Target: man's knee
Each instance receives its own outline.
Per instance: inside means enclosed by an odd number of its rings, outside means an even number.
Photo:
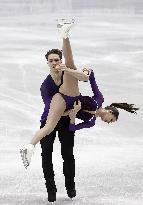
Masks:
[[[73,147],[70,147],[70,149],[66,149],[62,148],[61,150],[61,154],[64,161],[67,160],[68,161],[69,159],[69,161],[73,159],[74,159],[73,151]]]
[[[46,143],[40,142],[41,144],[41,154],[42,158],[48,158],[46,159],[51,158],[51,156],[53,152],[53,145]]]

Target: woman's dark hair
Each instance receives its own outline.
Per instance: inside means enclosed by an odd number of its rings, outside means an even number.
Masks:
[[[60,59],[62,59],[62,51],[58,49],[51,49],[53,50],[49,50],[45,56],[45,57],[48,62],[48,56],[51,54],[55,54],[59,55]]]
[[[134,108],[134,106],[133,108],[134,104],[122,103],[113,103],[109,106],[106,106],[105,109],[107,110],[111,110],[113,115],[117,118],[115,119],[118,119],[119,113],[120,112],[116,109],[118,108],[123,109],[127,111],[132,113],[137,114],[136,111],[137,110],[139,110],[139,108]]]

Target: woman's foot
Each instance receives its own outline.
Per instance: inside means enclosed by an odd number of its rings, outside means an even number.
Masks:
[[[65,39],[69,37],[69,32],[74,23],[75,20],[73,19],[69,20],[65,19],[59,19],[58,21],[57,28],[59,29],[61,36],[61,37]]]
[[[22,149],[20,149],[20,152],[24,166],[26,169],[28,169],[26,168],[30,165],[32,154],[33,156],[34,150],[34,145],[33,144],[29,144],[27,145]]]

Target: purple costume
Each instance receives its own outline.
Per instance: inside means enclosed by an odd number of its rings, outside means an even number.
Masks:
[[[85,122],[80,123],[76,125],[74,124],[70,124],[69,127],[70,130],[73,131],[79,130],[83,128],[89,128],[95,125],[96,118],[95,115],[88,113],[82,110],[96,111],[95,110],[100,108],[101,107],[104,100],[103,96],[98,87],[96,83],[95,76],[94,77],[94,72],[92,71],[89,77],[89,79],[93,93],[94,94],[91,98],[87,96],[81,96],[81,98],[79,99],[81,102],[81,110],[77,113],[76,118],[83,120]],[[86,107],[89,107],[89,109],[84,108],[84,104],[86,104]],[[87,103],[83,102],[86,101],[87,101]]]
[[[81,94],[78,96],[73,97],[67,96],[61,93],[60,93],[64,99],[66,103],[66,110],[73,108],[73,105],[75,101],[79,99],[83,105],[88,104],[90,109],[88,110],[95,110],[102,106],[102,104],[104,101],[104,99],[102,93],[100,92],[96,83],[93,71],[92,71],[90,75],[89,79],[94,96],[91,98],[87,96],[82,96]],[[47,118],[50,106],[50,103],[53,95],[59,92],[59,89],[60,85],[58,86],[56,86],[51,76],[49,74],[42,84],[40,89],[41,91],[41,95],[43,99],[43,101],[45,105],[44,111],[41,117],[41,122],[46,120]],[[76,116],[79,119],[81,119],[85,122],[80,123],[76,125],[74,124],[70,124],[69,126],[69,130],[71,131],[75,131],[83,128],[87,128],[91,127],[95,125],[95,119],[96,121],[96,116],[81,110],[85,107],[83,106],[82,105],[82,109],[78,112]],[[47,81],[51,81],[51,83],[46,83]],[[63,74],[62,76],[62,82],[63,80]],[[70,116],[65,116],[68,117]]]
[[[66,111],[73,108],[74,102],[80,98],[81,96],[81,94],[78,96],[73,97],[65,95],[64,94],[59,92],[62,96],[64,99],[66,103],[66,110],[64,111]]]

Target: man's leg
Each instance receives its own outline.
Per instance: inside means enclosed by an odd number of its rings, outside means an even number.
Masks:
[[[69,122],[68,118],[65,122],[65,119],[63,122],[61,119],[60,124],[60,128],[58,129],[59,133],[59,139],[61,143],[61,152],[64,163],[63,161],[63,173],[65,177],[65,186],[67,190],[68,191],[66,192],[75,190],[75,184],[74,180],[75,174],[75,161],[73,153],[74,141],[74,132],[70,131],[69,130]],[[71,197],[71,198],[75,196],[76,195],[72,196]]]
[[[53,145],[56,135],[56,131],[54,130],[51,134],[43,138],[40,142],[42,150],[41,157],[42,155],[42,165],[45,181],[46,179],[46,186],[48,194],[50,192],[55,192],[57,191],[54,179],[55,174],[54,173],[52,159]],[[47,121],[43,122],[42,121],[40,128],[44,127],[44,126],[46,122]]]

